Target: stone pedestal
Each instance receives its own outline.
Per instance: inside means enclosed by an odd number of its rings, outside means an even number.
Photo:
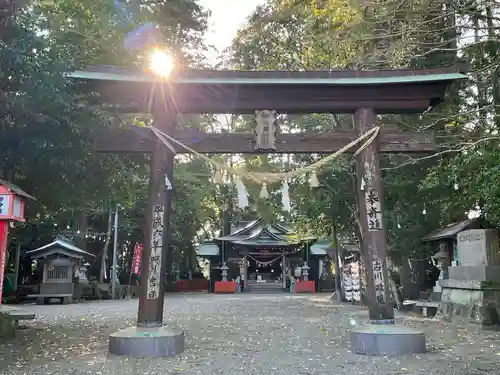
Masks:
[[[441,299],[443,288],[443,281],[448,278],[448,271],[446,270],[441,270],[438,279],[433,287],[431,299],[433,301],[440,301]]]
[[[376,355],[387,355],[394,356],[426,352],[426,345],[425,334],[421,331],[415,330],[410,328],[391,325],[365,325],[352,329],[350,333],[350,346],[352,351],[359,354]]]
[[[500,282],[496,281],[476,281],[456,280],[451,279],[449,280],[443,280],[443,290],[441,298],[440,312],[445,320],[460,320],[485,325],[495,325],[500,323],[499,319],[500,311]]]
[[[500,281],[500,266],[472,265],[470,266],[453,266],[448,269],[448,273],[449,279],[453,280],[466,281]]]
[[[176,324],[168,324],[161,327],[148,328],[134,327],[130,327],[111,334],[109,340],[109,352],[112,354],[133,357],[170,357],[184,352],[185,337],[183,332]]]
[[[443,247],[439,252],[435,254],[432,258],[436,264],[436,266],[440,271],[439,277],[435,284],[433,288],[432,299],[434,301],[438,301],[441,299],[442,287],[442,281],[448,278],[448,266],[449,268],[448,254]]]
[[[500,260],[498,234],[497,230],[485,230],[475,229],[461,232],[457,235],[457,242],[458,266],[453,266],[448,268],[449,280],[442,280],[442,287],[440,314],[447,320],[461,320],[486,325],[499,324],[500,304]]]

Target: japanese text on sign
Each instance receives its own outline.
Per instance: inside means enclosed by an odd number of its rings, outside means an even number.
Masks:
[[[150,244],[151,250],[148,262],[148,273],[146,297],[148,299],[155,299],[160,297],[160,286],[161,272],[162,256],[163,240],[164,218],[164,206],[160,205],[153,206],[153,208],[151,238]]]
[[[9,210],[11,197],[10,195],[0,195],[0,215],[4,216],[9,214]]]
[[[382,270],[382,262],[379,260],[374,260],[372,263],[373,276],[375,287],[375,291],[376,299],[378,303],[383,303],[385,298],[385,291],[384,280]]]
[[[380,200],[378,192],[371,189],[365,190],[366,215],[367,215],[368,231],[378,231],[382,230],[382,217]]]
[[[134,274],[139,275],[140,273],[140,266],[141,258],[143,250],[143,246],[141,243],[137,243],[134,247],[134,252],[131,271]]]

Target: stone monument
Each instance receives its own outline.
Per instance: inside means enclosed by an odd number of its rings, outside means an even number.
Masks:
[[[457,237],[458,259],[458,266],[451,266],[448,270],[449,279],[442,281],[441,312],[445,320],[460,319],[476,323],[487,325],[499,323],[500,303],[500,261],[498,231],[494,229],[472,229],[458,233]]]

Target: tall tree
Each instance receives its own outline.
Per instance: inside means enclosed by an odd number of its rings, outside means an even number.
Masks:
[[[71,224],[72,237],[97,238],[105,239],[107,216],[110,207],[119,202],[126,210],[120,234],[124,236],[142,232],[143,210],[147,197],[148,157],[144,155],[113,155],[97,154],[90,151],[92,140],[103,127],[117,127],[131,120],[103,106],[91,106],[64,76],[65,72],[92,64],[125,65],[145,66],[151,44],[151,30],[161,30],[154,41],[159,48],[164,43],[177,54],[183,65],[202,65],[199,52],[203,50],[202,37],[206,27],[208,13],[194,1],[182,0],[151,6],[141,3],[132,8],[113,1],[102,0],[81,2],[65,1],[37,1],[29,10],[22,10],[12,15],[14,22],[7,23],[8,34],[2,32],[0,48],[0,148],[0,175],[18,184],[38,198],[39,204],[30,206],[27,228],[16,231],[16,236],[25,238],[23,244],[32,248],[36,242],[49,240],[55,230],[62,228],[83,212],[89,225],[88,234],[77,231],[78,226]],[[173,220],[173,230],[185,246],[196,238],[192,228],[197,228],[204,219],[205,206],[210,206],[210,191],[204,191],[202,182],[200,189],[179,189],[184,195],[173,198],[180,220]],[[181,172],[176,173],[177,184],[188,186],[192,179],[190,172],[204,172],[198,161],[188,161],[180,165]],[[139,35],[138,43],[128,43],[133,35]],[[192,225],[185,225],[190,216]],[[45,232],[46,236],[40,236],[40,230]]]

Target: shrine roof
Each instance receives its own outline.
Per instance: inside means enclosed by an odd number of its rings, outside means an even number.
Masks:
[[[197,255],[200,256],[216,256],[220,254],[220,250],[218,246],[216,244],[209,242],[204,243],[200,244],[196,250]]]
[[[477,223],[478,219],[467,219],[462,221],[453,223],[446,226],[433,231],[425,236],[421,239],[422,242],[426,242],[437,241],[447,239],[455,238],[458,233],[464,230],[468,229],[472,226]]]
[[[87,252],[73,245],[61,240],[56,240],[51,243],[25,253],[32,258],[39,258],[54,254],[62,254],[66,255],[70,257],[82,259],[84,257],[89,257],[87,256],[95,257],[95,255]]]
[[[87,93],[91,102],[116,106],[121,112],[136,113],[160,112],[173,107],[177,113],[251,113],[260,108],[271,108],[282,113],[351,113],[360,108],[372,108],[379,113],[420,113],[438,104],[444,99],[447,88],[453,81],[466,78],[460,65],[438,68],[386,70],[286,71],[191,70],[176,70],[167,78],[158,77],[150,72],[110,66],[91,66],[86,69],[67,73],[67,77],[73,79],[81,91]]]
[[[296,241],[280,241],[278,240],[274,241],[270,241],[248,240],[240,240],[238,241],[230,241],[233,243],[237,245],[246,246],[251,246],[256,247],[260,246],[269,247],[274,247],[276,246],[281,247],[296,246],[300,244],[300,242]]]
[[[293,238],[293,232],[283,224],[276,223],[270,224],[265,223],[262,218],[260,218],[249,223],[243,227],[237,229],[228,235],[214,239],[215,242],[220,242],[225,241],[230,242],[236,245],[249,246],[296,246],[308,242],[312,242],[316,241],[316,237],[311,237],[300,239]]]
[[[265,238],[269,240],[280,241],[284,239],[283,236],[289,234],[289,231],[281,226],[274,224],[268,224],[264,223],[263,219],[260,218],[249,223],[243,227],[237,229],[228,235],[220,237],[215,239],[217,241],[231,241],[254,240],[260,238]]]
[[[331,249],[330,248],[330,241],[328,240],[319,240],[310,247],[310,250],[311,254],[316,255],[327,255]]]
[[[230,70],[186,70],[174,71],[164,82],[172,84],[182,84],[249,85],[365,85],[399,83],[429,82],[436,81],[449,81],[468,78],[462,73],[463,69],[459,66],[450,66],[449,67],[422,69],[366,70],[301,71],[252,71]],[[151,83],[162,80],[152,73],[122,67],[95,65],[86,69],[67,73],[68,77],[77,79],[107,81],[121,81]]]
[[[16,185],[2,179],[0,179],[0,185],[1,185],[9,189],[16,194],[25,198],[36,201],[36,198],[35,198],[27,193]]]

